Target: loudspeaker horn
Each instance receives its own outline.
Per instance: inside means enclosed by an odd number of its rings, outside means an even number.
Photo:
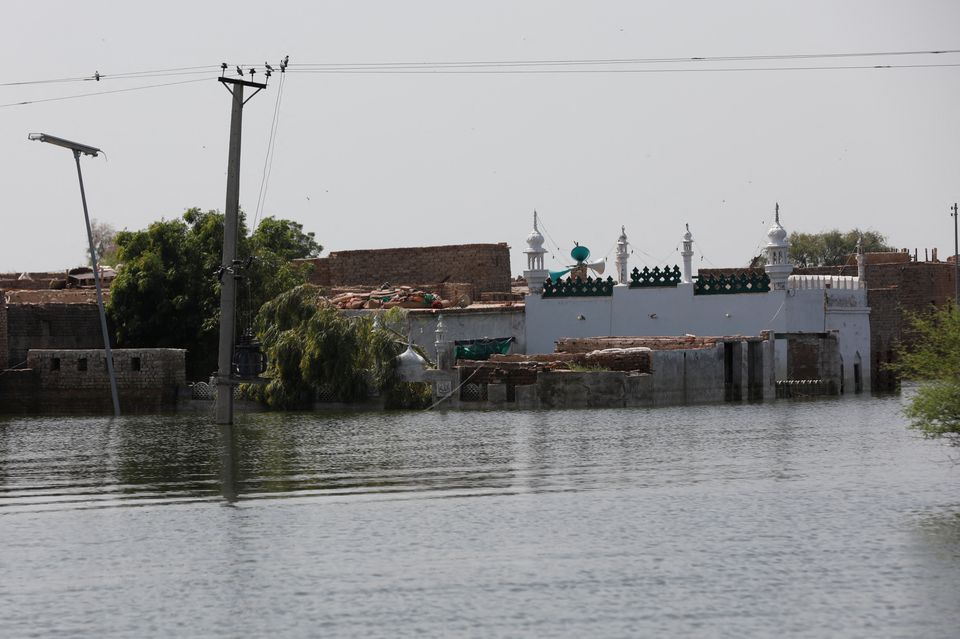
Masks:
[[[598,274],[603,274],[605,269],[606,260],[605,258],[591,262],[584,262],[584,265],[596,272]]]

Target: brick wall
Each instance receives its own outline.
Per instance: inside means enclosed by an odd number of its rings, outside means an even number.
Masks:
[[[60,349],[93,348],[102,347],[103,341],[97,304],[76,304],[56,303],[54,304],[8,304],[7,309],[7,347],[8,365],[15,366],[27,360],[27,352],[31,349],[53,348]]]
[[[478,298],[481,292],[510,292],[511,286],[509,245],[500,243],[347,251],[333,252],[328,257],[303,260],[314,266],[310,281],[324,287],[361,285],[366,286],[379,286],[385,283],[393,285],[435,284],[445,281],[472,284],[474,298]]]
[[[0,289],[0,370],[6,369],[9,364],[8,336],[7,309],[4,292]]]
[[[905,313],[919,313],[928,310],[933,306],[942,306],[954,300],[955,290],[955,268],[952,262],[913,262],[907,252],[867,254],[865,275],[870,309],[871,349],[871,377],[873,390],[894,390],[897,384],[896,376],[886,369],[886,365],[894,360],[894,352],[900,341],[909,338],[904,333]],[[840,267],[820,267],[795,270],[799,274],[858,275],[855,263]]]

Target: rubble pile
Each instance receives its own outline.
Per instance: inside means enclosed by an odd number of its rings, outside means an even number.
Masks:
[[[442,299],[437,295],[407,286],[402,286],[390,289],[383,288],[377,290],[360,292],[356,291],[342,293],[330,298],[330,302],[340,309],[354,310],[365,309],[386,309],[397,307],[412,309],[421,309],[426,308],[441,309],[453,307],[454,301]]]

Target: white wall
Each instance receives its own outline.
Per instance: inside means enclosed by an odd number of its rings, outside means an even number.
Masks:
[[[676,336],[688,334],[713,336],[730,335],[757,335],[764,330],[786,331],[786,315],[781,307],[785,299],[785,291],[728,295],[693,295],[693,284],[682,284],[674,288],[631,289],[627,286],[614,286],[612,297],[556,298],[543,298],[538,295],[527,295],[527,353],[553,353],[556,340],[565,337],[618,336]],[[821,321],[816,331],[823,331],[821,304]]]
[[[624,285],[615,286],[611,297],[543,298],[539,295],[527,295],[526,300],[526,353],[553,353],[557,339],[568,337],[621,336],[678,336],[688,334],[707,336],[741,335],[755,336],[766,330],[777,332],[813,332],[838,331],[847,393],[854,390],[854,362],[859,352],[863,387],[870,389],[870,344],[869,315],[865,289],[795,289],[757,293],[693,295],[693,284],[682,284],[674,288],[631,289]],[[775,369],[778,380],[786,378],[786,341],[778,340],[775,347]]]

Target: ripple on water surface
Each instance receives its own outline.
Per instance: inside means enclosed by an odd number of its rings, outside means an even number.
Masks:
[[[153,636],[185,635],[552,636],[702,635],[707,636],[951,636],[960,623],[954,585],[960,581],[960,502],[956,497],[957,471],[943,448],[905,432],[897,397],[637,410],[457,413],[296,414],[243,416],[229,432],[198,418],[0,419],[0,502],[2,635]]]

